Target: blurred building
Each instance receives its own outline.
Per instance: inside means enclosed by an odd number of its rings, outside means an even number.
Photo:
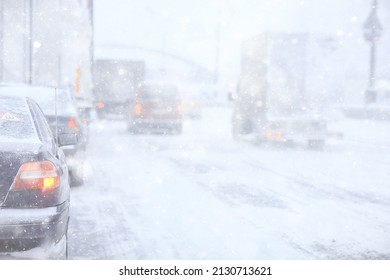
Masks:
[[[57,86],[70,86],[75,89],[75,94],[88,98],[91,98],[91,64],[93,53],[93,45],[92,0],[1,0],[0,5],[0,82],[11,83],[27,83]]]

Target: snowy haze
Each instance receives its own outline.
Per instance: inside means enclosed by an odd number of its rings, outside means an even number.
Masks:
[[[264,31],[305,32],[324,34],[337,37],[343,44],[342,51],[344,55],[340,64],[351,64],[348,70],[361,79],[368,77],[368,46],[362,38],[362,26],[368,15],[371,4],[371,0],[328,0],[324,1],[316,0],[312,1],[252,0],[240,1],[236,0],[192,1],[137,1],[116,0],[108,2],[104,1],[95,1],[95,22],[97,57],[102,56],[107,57],[110,50],[114,48],[116,56],[129,57],[136,56],[135,51],[131,49],[119,48],[113,46],[134,46],[162,50],[186,58],[213,70],[216,64],[217,38],[217,22],[219,22],[220,35],[218,68],[223,86],[229,86],[236,81],[239,72],[240,46],[242,40]],[[387,1],[380,1],[379,6],[379,16],[385,26],[390,22],[390,8]],[[385,51],[390,42],[389,37],[386,33],[378,49],[379,55],[382,61],[389,58]],[[387,66],[377,66],[388,76],[389,70]]]
[[[70,258],[121,259],[390,259],[390,194],[389,190],[390,174],[390,129],[388,121],[345,118],[337,106],[329,113],[327,143],[324,150],[312,150],[302,147],[256,146],[250,137],[235,141],[232,136],[232,119],[233,105],[228,103],[224,94],[219,103],[205,103],[200,119],[185,119],[182,135],[169,136],[160,134],[131,135],[126,131],[127,123],[121,120],[98,120],[91,125],[91,138],[86,163],[86,185],[72,192],[73,217],[70,230]],[[95,5],[95,58],[145,59],[148,72],[179,63],[171,57],[162,56],[154,51],[168,53],[183,58],[212,71],[216,62],[218,24],[220,29],[219,59],[218,63],[220,83],[225,87],[235,88],[240,70],[240,48],[242,40],[264,31],[307,32],[335,37],[339,53],[330,62],[329,71],[334,77],[333,82],[342,84],[341,94],[348,90],[359,99],[367,84],[368,62],[368,44],[362,40],[362,26],[369,12],[371,0],[287,1],[279,0],[155,1],[96,0]],[[386,30],[378,48],[380,74],[383,79],[389,79],[385,48],[390,44],[387,30],[390,8],[388,2],[381,1],[379,15]]]

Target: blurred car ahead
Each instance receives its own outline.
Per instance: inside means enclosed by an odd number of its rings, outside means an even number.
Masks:
[[[203,105],[201,101],[197,100],[189,100],[183,104],[183,108],[185,117],[189,118],[193,120],[200,120],[202,117],[202,111]]]
[[[188,86],[186,87],[181,87],[181,94],[183,98],[183,116],[190,119],[194,120],[198,120],[202,118],[203,104],[201,97],[200,90],[195,87]]]
[[[39,106],[30,98],[11,97],[0,94],[0,258],[66,258],[67,252],[67,233],[69,218],[69,198],[70,190],[67,167],[64,153],[57,145],[45,118]],[[72,135],[61,135],[59,137],[61,144],[74,144],[76,140]]]
[[[87,126],[94,120],[97,118],[97,114],[95,110],[92,102],[85,99],[76,97],[75,102],[76,100],[76,105],[78,112],[80,118],[82,123]],[[88,133],[86,142],[88,143]]]
[[[159,132],[175,134],[181,134],[183,125],[182,104],[181,96],[176,86],[168,84],[161,84],[143,83],[140,87],[134,99],[130,101],[128,116],[128,131],[133,133],[148,132]]]
[[[88,126],[80,120],[75,103],[69,90],[61,88],[57,89],[51,87],[24,85],[2,85],[0,88],[0,92],[8,95],[24,97],[28,97],[36,101],[44,113],[54,136],[58,134],[75,134],[78,142],[74,145],[68,146],[62,148],[65,154],[71,178],[71,185],[79,185],[83,184],[83,167],[85,155],[85,151],[88,140]]]

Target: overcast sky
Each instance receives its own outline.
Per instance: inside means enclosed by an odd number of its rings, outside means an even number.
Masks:
[[[265,30],[278,31],[293,31],[321,33],[338,36],[343,40],[362,45],[365,44],[362,38],[362,25],[367,18],[372,0],[219,0],[144,0],[140,1],[130,0],[95,0],[95,20],[96,44],[98,48],[102,45],[125,45],[138,46],[161,50],[193,60],[209,68],[214,67],[215,62],[217,21],[220,21],[220,62],[222,66],[238,60],[240,43],[245,38]],[[389,1],[380,5],[379,16],[386,22],[389,12]]]

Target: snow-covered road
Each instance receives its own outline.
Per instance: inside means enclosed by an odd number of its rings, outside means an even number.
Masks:
[[[302,148],[258,147],[246,141],[234,141],[231,136],[230,122],[231,112],[229,107],[205,108],[202,120],[186,121],[183,134],[178,136],[154,135],[129,135],[124,121],[97,121],[91,125],[91,136],[86,163],[86,185],[72,189],[71,204],[71,219],[69,239],[69,254],[71,259],[371,259],[390,259],[390,123],[344,120],[330,124],[331,128],[344,133],[344,139],[331,142],[324,151],[307,150]]]

